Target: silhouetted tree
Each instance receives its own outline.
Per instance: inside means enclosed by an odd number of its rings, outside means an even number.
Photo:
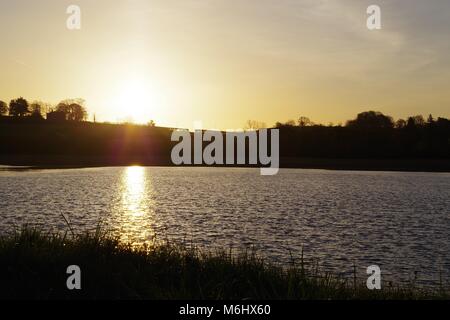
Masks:
[[[20,98],[13,100],[11,100],[9,107],[9,114],[15,117],[21,117],[26,115],[29,114],[29,109],[28,101],[21,97]]]
[[[43,112],[44,107],[43,104],[37,101],[34,102],[30,104],[30,108],[31,116],[35,118],[39,118],[42,119],[44,110]]]
[[[407,123],[407,127],[411,128],[412,127],[422,127],[425,125],[425,121],[422,115],[418,115],[410,117],[409,116]]]
[[[437,127],[445,129],[447,128],[449,132],[450,130],[450,119],[443,118],[439,116],[435,123]],[[450,142],[450,138],[449,136],[449,140]]]
[[[384,115],[380,112],[370,111],[366,111],[368,112],[363,112],[357,115],[357,117],[355,120],[351,120],[347,122],[347,127],[366,128],[373,128],[377,129],[384,128],[394,128],[394,123],[392,117]]]
[[[64,102],[61,102],[57,104],[55,110],[53,111],[58,112],[60,112],[65,114],[66,116],[66,120],[68,119],[68,115],[70,112],[69,104],[68,104]]]
[[[308,126],[312,124],[311,120],[307,117],[301,116],[300,118],[299,116],[298,122],[298,126],[303,127]]]
[[[78,121],[85,121],[87,118],[87,112],[85,108],[81,105],[77,104],[72,104],[70,105],[71,113],[69,119],[69,120]]]
[[[84,100],[80,99],[75,99],[77,100],[65,100],[60,102],[56,107],[56,111],[64,113],[66,116],[66,120],[73,121],[85,121],[87,117],[87,112],[84,106]]]
[[[6,115],[8,112],[8,106],[4,101],[0,101],[0,115]]]
[[[153,120],[151,120],[146,124],[151,127],[155,127],[156,125],[155,121]]]
[[[407,123],[404,119],[398,119],[395,124],[395,127],[401,129],[406,127]]]

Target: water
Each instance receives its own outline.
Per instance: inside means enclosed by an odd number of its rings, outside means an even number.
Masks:
[[[106,228],[117,231],[125,242],[142,243],[156,238],[174,241],[189,241],[204,248],[244,248],[253,247],[270,260],[285,265],[292,262],[292,257],[299,257],[303,248],[306,257],[317,258],[323,268],[344,275],[351,273],[355,263],[359,277],[365,276],[366,267],[375,264],[381,267],[383,278],[401,282],[409,282],[417,271],[418,285],[437,286],[441,277],[446,285],[450,282],[450,173],[359,172],[291,169],[282,171],[276,176],[259,176],[259,169],[225,168],[186,168],[128,167],[51,170],[0,170],[0,232],[6,233],[25,224],[36,225],[53,230],[67,230],[67,226],[61,214],[65,214],[75,230],[94,230],[101,220]]]

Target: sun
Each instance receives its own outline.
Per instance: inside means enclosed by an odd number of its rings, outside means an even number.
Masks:
[[[155,109],[158,103],[156,95],[153,87],[149,82],[142,79],[130,79],[121,83],[118,89],[118,96],[117,100],[120,110],[120,114],[124,120],[131,121],[135,123],[147,123],[151,120],[153,120]]]

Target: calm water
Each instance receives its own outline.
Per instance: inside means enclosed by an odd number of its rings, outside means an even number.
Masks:
[[[190,241],[205,248],[222,247],[243,248],[253,246],[269,259],[286,264],[291,262],[291,254],[298,257],[303,247],[306,256],[318,258],[323,267],[338,273],[348,274],[356,264],[358,275],[364,276],[366,266],[379,264],[385,277],[397,281],[410,281],[418,271],[419,284],[435,285],[441,277],[448,285],[450,278],[450,174],[432,173],[356,172],[293,169],[283,170],[276,176],[262,177],[257,169],[209,168],[154,168],[130,167],[125,168],[106,168],[18,171],[0,170],[0,231],[4,233],[24,224],[38,225],[55,230],[67,230],[62,214],[66,214],[75,230],[93,230],[100,221],[109,228],[120,232],[122,239],[136,243],[167,238],[173,241]]]

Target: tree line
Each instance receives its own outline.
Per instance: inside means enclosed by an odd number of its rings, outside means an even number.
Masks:
[[[356,118],[351,120],[346,121],[344,127],[374,129],[398,128],[400,129],[408,127],[410,128],[415,127],[421,127],[438,125],[439,126],[448,124],[448,119],[440,117],[436,119],[430,114],[426,120],[422,115],[411,116],[405,119],[399,119],[395,121],[392,117],[377,111],[366,111],[358,114]],[[274,128],[297,127],[323,127],[326,125],[315,123],[305,116],[301,116],[296,120],[289,120],[285,122],[276,122]],[[247,120],[245,128],[248,129],[259,129],[265,127],[265,123],[253,120]],[[327,127],[343,127],[342,123],[335,125],[331,122]]]
[[[85,105],[85,101],[82,99],[66,99],[60,102],[56,105],[53,105],[39,101],[35,101],[30,103],[22,97],[11,100],[8,105],[6,102],[0,100],[0,116],[8,116],[16,118],[32,117],[38,119],[44,119],[48,113],[60,113],[65,120],[74,121],[85,121],[88,114]]]
[[[304,158],[317,159],[321,158],[336,159],[412,159],[420,158],[450,159],[450,119],[428,116],[426,120],[421,116],[412,116],[405,119],[395,121],[390,117],[374,110],[361,113],[344,124],[332,125],[316,124],[306,117],[299,117],[297,121],[279,122],[272,127],[280,130],[279,141],[281,162]],[[70,121],[66,123],[45,124],[40,121],[5,121],[6,125],[0,125],[0,156],[7,156],[14,160],[14,155],[64,155],[76,162],[79,157],[98,157],[113,158],[122,159],[124,163],[147,163],[148,159],[156,157],[169,163],[172,148],[171,133],[173,129],[147,126],[133,126],[127,127],[123,125]],[[246,126],[256,130],[260,127],[268,128],[264,123],[257,121],[249,121]],[[30,106],[28,112],[16,117],[30,117]],[[26,162],[14,162],[18,164]]]
[[[442,117],[434,118],[431,114],[426,119],[421,115],[411,116],[405,119],[399,119],[395,121],[392,117],[376,111],[367,111],[358,114],[355,119],[349,120],[344,124],[330,125],[316,124],[306,117],[302,116],[296,120],[290,120],[286,122],[277,122],[274,127],[280,130],[280,148],[282,156],[289,157],[372,158],[421,157],[450,158],[450,120]],[[248,121],[246,125],[260,125],[259,121]]]

